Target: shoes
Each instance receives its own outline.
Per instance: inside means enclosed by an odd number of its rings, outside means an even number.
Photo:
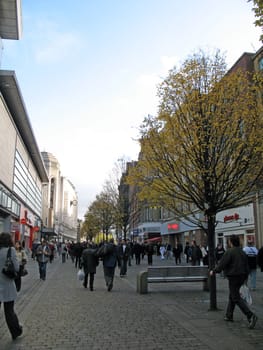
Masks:
[[[225,316],[224,319],[224,321],[231,322],[233,322],[233,317],[231,317]]]
[[[94,290],[93,287],[90,287],[90,291],[93,291]]]
[[[249,324],[248,328],[250,329],[254,329],[257,321],[258,319],[258,318],[254,313],[249,320],[248,319]]]
[[[112,284],[109,284],[107,290],[110,291],[112,290],[113,286]]]
[[[14,340],[18,337],[22,335],[23,331],[22,325],[21,327],[20,325],[19,332],[17,334],[12,336],[13,341]]]
[[[84,286],[82,287],[87,288],[87,284],[86,286],[84,282],[83,285]]]

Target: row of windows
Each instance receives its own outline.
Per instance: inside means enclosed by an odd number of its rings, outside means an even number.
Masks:
[[[0,188],[0,206],[1,206],[6,209],[13,213],[14,215],[19,216],[20,212],[20,205],[15,198],[13,198],[12,194],[8,192],[8,191],[1,187]]]
[[[14,190],[28,206],[34,210],[40,217],[41,214],[41,188],[39,188],[31,175],[18,151],[16,151],[15,158],[14,181]]]

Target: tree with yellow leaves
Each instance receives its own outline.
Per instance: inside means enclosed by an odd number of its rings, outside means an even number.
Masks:
[[[240,70],[227,73],[224,57],[218,51],[212,55],[199,52],[188,58],[179,69],[175,68],[170,71],[168,76],[159,87],[160,105],[157,117],[148,116],[140,129],[141,154],[137,165],[129,177],[129,182],[138,184],[140,192],[140,199],[148,202],[161,205],[174,213],[181,221],[186,220],[198,225],[207,235],[209,251],[209,269],[214,268],[215,264],[214,252],[215,248],[215,237],[216,215],[220,211],[240,205],[254,189],[262,173],[263,126],[261,98],[262,78]],[[210,283],[210,309],[214,311],[217,307],[216,296],[216,278],[212,275]]]

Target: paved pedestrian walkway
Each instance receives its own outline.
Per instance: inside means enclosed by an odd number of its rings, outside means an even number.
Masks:
[[[134,349],[138,350],[177,349],[246,350],[263,349],[263,273],[258,271],[258,280],[257,289],[253,294],[253,309],[259,317],[255,330],[249,330],[244,316],[237,309],[235,313],[235,322],[231,323],[223,321],[224,311],[227,299],[227,280],[217,277],[217,298],[219,311],[209,311],[209,293],[202,290],[202,283],[154,284],[149,285],[149,294],[141,295],[136,293],[136,277],[138,272],[147,268],[146,258],[137,267],[132,260],[132,266],[128,268],[128,276],[124,278],[119,278],[119,271],[117,267],[113,290],[109,292],[106,290],[101,263],[98,268],[95,280],[93,292],[83,288],[82,283],[77,280],[77,271],[71,261],[67,260],[63,265],[58,257],[52,264],[48,264],[47,275],[47,281],[39,280],[37,263],[31,260],[28,264],[29,275],[23,278],[23,285],[15,306],[20,321],[24,327],[24,335],[13,342],[4,320],[3,310],[0,311],[0,350],[54,350],[80,350],[84,349],[95,350],[114,349],[123,350]],[[158,257],[154,257],[154,265],[175,265],[173,260],[161,261]]]

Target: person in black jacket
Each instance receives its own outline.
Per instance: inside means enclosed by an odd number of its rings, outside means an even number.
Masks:
[[[110,293],[113,287],[113,282],[115,273],[115,269],[117,264],[118,254],[117,248],[115,244],[113,239],[109,239],[109,243],[106,243],[101,247],[103,251],[101,257],[103,261],[104,278],[106,283],[107,289]],[[101,249],[99,248],[97,253],[99,257],[100,255],[99,251]]]
[[[99,263],[99,259],[96,255],[97,250],[92,244],[88,244],[87,248],[83,250],[81,258],[81,266],[83,267],[85,275],[83,284],[84,288],[87,288],[88,280],[88,275],[89,277],[89,285],[90,291],[93,291],[94,280],[94,276],[96,273],[96,267],[97,267]]]
[[[118,259],[120,267],[120,277],[123,277],[127,275],[127,263],[129,258],[130,252],[130,248],[128,245],[126,240],[124,238],[118,246]]]
[[[230,247],[225,253],[219,262],[215,269],[210,271],[210,275],[213,275],[213,273],[219,273],[223,270],[225,275],[228,279],[229,283],[229,298],[226,313],[224,320],[233,322],[233,315],[236,304],[240,309],[246,316],[248,320],[249,325],[247,326],[252,330],[255,326],[257,321],[257,317],[249,308],[246,302],[241,298],[240,293],[240,288],[247,279],[249,271],[247,257],[240,246],[239,236],[233,234],[230,238]]]

